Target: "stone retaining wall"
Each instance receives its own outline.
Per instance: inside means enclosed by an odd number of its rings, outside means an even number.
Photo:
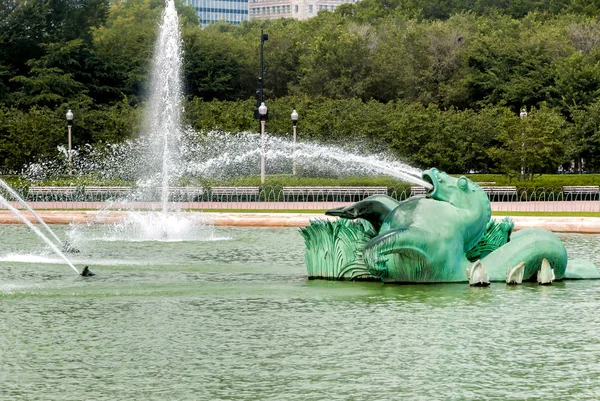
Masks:
[[[182,212],[185,216],[203,223],[208,221],[217,226],[296,227],[303,227],[309,225],[311,219],[336,219],[322,214],[300,213],[227,213]],[[592,217],[531,217],[517,216],[512,218],[515,222],[515,230],[532,227],[543,228],[553,232],[572,233],[600,234],[600,218]],[[108,210],[96,211],[35,210],[37,214],[48,224],[112,224],[123,220],[132,212],[124,211],[112,211]],[[21,220],[11,212],[7,210],[0,210],[0,224],[21,224]],[[35,218],[27,212],[22,213],[31,221],[35,223]],[[134,212],[138,213],[153,213],[151,212]]]

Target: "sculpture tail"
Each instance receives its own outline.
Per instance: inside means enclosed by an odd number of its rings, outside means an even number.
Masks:
[[[356,211],[350,207],[346,206],[342,206],[344,207],[341,207],[330,209],[325,212],[325,215],[332,216],[340,217],[348,219],[354,219],[357,217],[355,213],[352,213]]]

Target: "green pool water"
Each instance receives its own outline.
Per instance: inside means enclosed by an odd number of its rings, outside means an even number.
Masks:
[[[600,281],[565,282],[546,287],[529,284],[513,287],[493,283],[489,288],[471,288],[466,285],[394,285],[314,281],[307,281],[303,258],[304,246],[297,229],[239,228],[215,228],[204,233],[205,240],[169,241],[137,241],[112,237],[101,227],[81,227],[76,232],[81,252],[69,256],[78,268],[88,265],[98,275],[85,279],[74,274],[26,226],[0,226],[0,400],[471,400],[600,400]],[[571,257],[595,256],[600,248],[600,236],[569,235],[562,237]],[[61,237],[74,229],[64,226],[54,226]]]

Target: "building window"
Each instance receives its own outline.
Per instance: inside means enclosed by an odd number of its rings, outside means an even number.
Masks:
[[[293,6],[295,7],[295,13],[298,13],[299,11],[299,6],[297,5]]]
[[[309,5],[309,13],[313,13],[313,5],[311,5],[313,4]]]

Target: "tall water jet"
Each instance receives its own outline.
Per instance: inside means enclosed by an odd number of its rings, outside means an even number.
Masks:
[[[144,169],[143,173],[146,178],[150,173],[149,184],[153,188],[159,187],[161,191],[161,201],[162,211],[166,214],[168,207],[169,186],[176,173],[179,156],[179,146],[181,138],[180,118],[182,97],[181,83],[182,43],[178,17],[175,7],[174,0],[167,0],[160,27],[152,64],[152,70],[150,88],[150,99],[146,113],[144,126],[147,131],[150,142],[149,151],[146,157],[146,162],[142,164]]]
[[[113,226],[113,236],[135,240],[152,240],[165,241],[190,240],[199,237],[206,238],[207,221],[197,218],[191,219],[180,213],[169,213],[169,187],[176,185],[176,180],[180,175],[179,166],[183,164],[182,150],[185,146],[180,121],[180,115],[182,111],[182,87],[181,80],[182,58],[182,42],[177,13],[174,0],[167,0],[165,6],[154,51],[149,89],[149,101],[146,109],[142,137],[138,142],[146,149],[146,153],[140,157],[137,188],[141,190],[132,196],[155,200],[156,189],[160,189],[160,200],[162,213],[151,212],[131,211],[126,220]]]

